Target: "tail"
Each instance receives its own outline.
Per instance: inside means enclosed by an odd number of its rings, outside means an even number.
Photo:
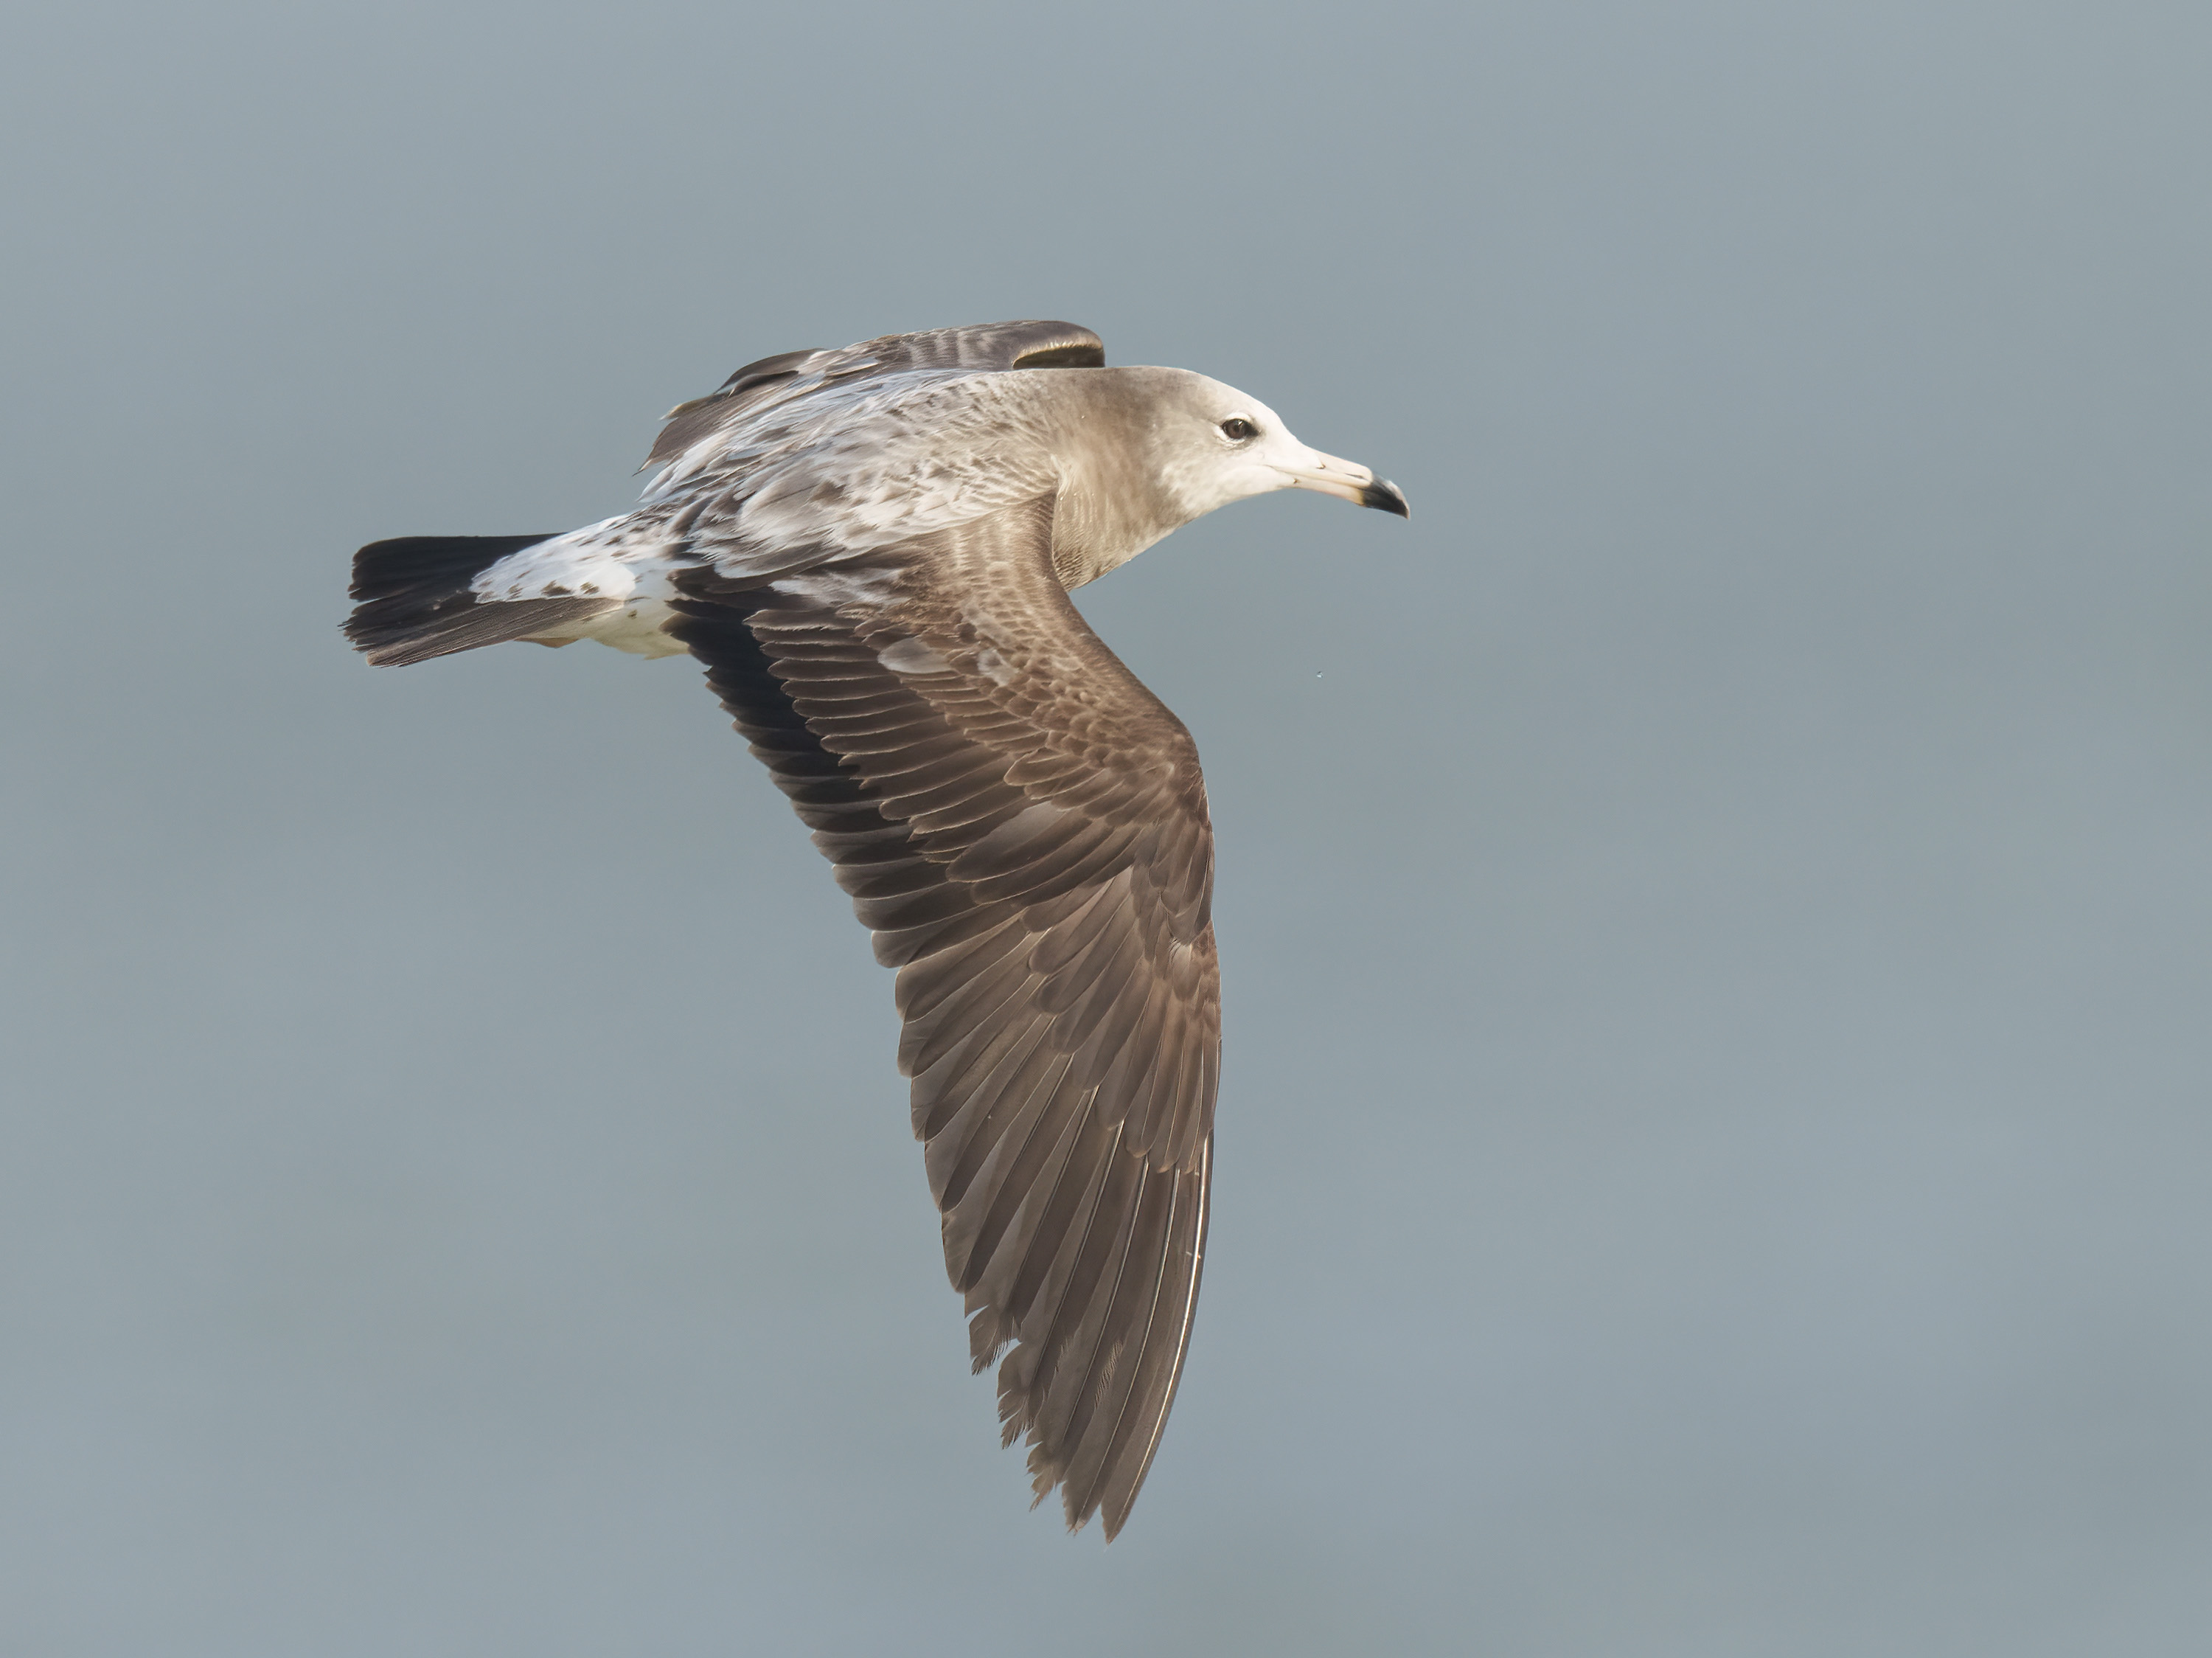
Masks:
[[[591,597],[558,597],[483,602],[471,589],[474,578],[493,564],[524,548],[554,538],[550,534],[476,537],[408,537],[371,543],[355,554],[349,596],[358,602],[343,631],[374,666],[398,666],[555,630],[618,607],[618,600]]]

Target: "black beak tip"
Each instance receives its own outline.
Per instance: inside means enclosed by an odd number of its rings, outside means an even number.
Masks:
[[[1361,493],[1360,504],[1364,507],[1380,509],[1404,518],[1410,518],[1409,506],[1404,495],[1393,483],[1378,478],[1364,486]]]

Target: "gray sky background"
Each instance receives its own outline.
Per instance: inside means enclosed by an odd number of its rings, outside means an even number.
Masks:
[[[21,1658],[1346,1653],[1591,1658],[2197,1655],[2212,1618],[2212,11],[2126,3],[946,6],[252,5],[26,7],[0,37],[5,497],[15,602],[6,651],[7,1152],[0,1166],[0,1646]],[[659,412],[756,356],[902,329],[1034,314],[1097,327],[1113,358],[1204,369],[1404,485],[1410,525],[1304,496],[1232,508],[1084,594],[1087,613],[1199,737],[1217,818],[1229,1036],[1212,1251],[1188,1377],[1143,1503],[1111,1551],[1034,1513],[966,1352],[892,1058],[890,989],[821,862],[684,663],[512,649],[376,674],[337,636],[350,550],[388,534],[556,530],[623,509]]]

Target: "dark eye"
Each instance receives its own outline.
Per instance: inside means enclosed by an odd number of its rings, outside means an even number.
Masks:
[[[1259,436],[1259,428],[1252,422],[1243,418],[1232,418],[1221,422],[1219,429],[1225,436],[1234,442],[1243,442]]]

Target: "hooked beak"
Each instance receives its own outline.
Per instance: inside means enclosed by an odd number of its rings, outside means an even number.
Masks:
[[[1410,517],[1409,506],[1402,492],[1393,483],[1377,478],[1366,466],[1316,451],[1305,466],[1280,468],[1291,486],[1331,495],[1360,506],[1379,509],[1402,517]]]

